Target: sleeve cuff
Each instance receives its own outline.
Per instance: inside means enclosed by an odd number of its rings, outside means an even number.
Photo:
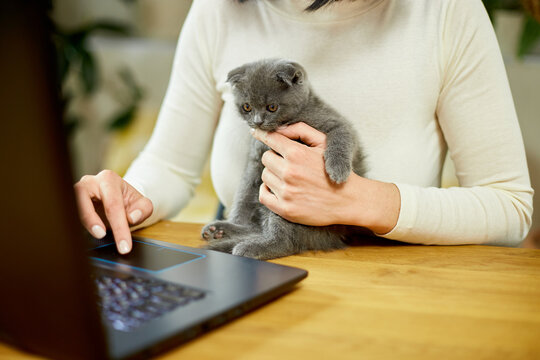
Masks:
[[[400,193],[400,211],[396,225],[391,231],[385,234],[377,234],[377,236],[394,240],[405,240],[412,231],[416,222],[418,210],[418,204],[417,189],[413,186],[406,184],[395,183]]]
[[[123,177],[124,181],[125,181],[134,188],[140,193],[144,196],[147,197],[147,195],[143,186],[139,183],[138,182],[131,179],[129,175],[126,175]]]

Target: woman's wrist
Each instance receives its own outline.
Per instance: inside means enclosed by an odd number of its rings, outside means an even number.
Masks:
[[[343,215],[345,220],[345,224],[365,227],[377,234],[385,234],[391,231],[397,223],[400,211],[401,203],[399,190],[395,184],[378,181],[364,178],[353,173],[347,183],[350,200],[350,207],[343,207],[347,210]]]

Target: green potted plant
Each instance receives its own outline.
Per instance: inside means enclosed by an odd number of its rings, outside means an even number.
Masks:
[[[523,13],[523,17],[521,25],[520,36],[517,45],[516,54],[518,58],[522,58],[533,50],[540,42],[540,0],[483,0],[485,6],[495,27],[496,25],[497,27],[495,13],[500,10],[514,11]]]
[[[79,96],[88,96],[96,92],[100,87],[98,63],[88,45],[88,37],[97,32],[107,32],[125,36],[131,32],[125,26],[111,22],[100,21],[69,31],[53,26],[53,39],[57,49],[58,73],[60,83],[63,89],[62,95],[65,109],[64,120],[69,133],[73,133],[85,120],[82,114],[69,113],[69,103]],[[119,129],[128,125],[135,113],[138,104],[142,97],[142,92],[131,73],[128,69],[121,69],[120,78],[126,86],[129,100],[120,111],[107,122],[110,129]],[[72,73],[77,84],[71,87],[67,85],[70,73]]]

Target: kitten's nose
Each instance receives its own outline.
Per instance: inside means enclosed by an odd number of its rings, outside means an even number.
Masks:
[[[260,114],[257,114],[255,115],[253,120],[254,124],[259,125],[261,125],[263,122],[263,120]]]

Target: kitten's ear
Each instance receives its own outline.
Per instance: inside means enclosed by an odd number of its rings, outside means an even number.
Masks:
[[[242,81],[245,77],[245,73],[247,68],[246,64],[230,71],[227,76],[227,80],[226,81],[232,85],[235,85]]]
[[[277,80],[285,84],[290,87],[296,84],[303,84],[305,77],[305,71],[303,67],[299,64],[294,62],[287,62],[279,67],[279,71],[276,74]]]

